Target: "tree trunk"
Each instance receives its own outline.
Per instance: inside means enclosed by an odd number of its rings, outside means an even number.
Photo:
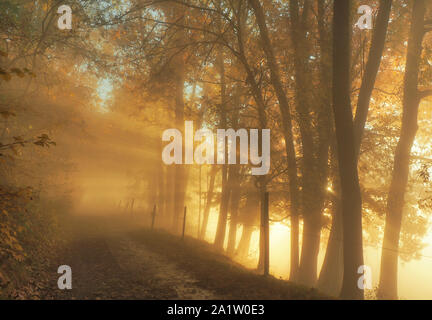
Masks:
[[[379,69],[384,49],[392,3],[392,0],[380,0],[380,5],[376,20],[376,22],[373,33],[371,46],[369,51],[369,55],[364,74],[358,98],[357,106],[354,124],[356,143],[356,153],[359,154],[362,137],[367,117],[370,101]]]
[[[205,239],[205,235],[207,230],[208,220],[214,192],[213,193],[214,187],[216,174],[217,172],[217,167],[212,165],[212,169],[210,173],[210,180],[207,192],[207,195],[205,208],[203,214],[203,220],[202,225],[200,231],[200,238],[201,240]]]
[[[342,284],[343,274],[343,248],[342,217],[342,206],[340,196],[341,192],[340,187],[340,181],[338,173],[338,169],[336,145],[335,137],[333,136],[331,148],[331,168],[333,191],[332,200],[332,224],[324,261],[320,273],[317,286],[321,291],[333,296],[337,296],[340,292]]]
[[[239,217],[239,222],[243,225],[243,229],[240,241],[237,250],[236,254],[240,259],[244,259],[247,257],[249,250],[250,242],[254,227],[258,221],[259,215],[259,194],[257,191],[255,185],[246,192],[246,201],[245,205],[241,210]]]
[[[250,243],[253,231],[253,226],[244,224],[241,236],[238,247],[236,251],[236,256],[242,260],[247,258],[249,251]]]
[[[174,184],[175,174],[175,167],[172,165],[166,167],[166,189],[165,187],[166,192],[165,201],[165,209],[166,215],[164,221],[165,226],[167,230],[171,230],[174,213],[175,209],[174,204],[174,198],[175,188]]]
[[[162,226],[162,222],[164,218],[165,214],[164,210],[165,210],[165,201],[167,191],[166,190],[166,181],[165,183],[166,177],[165,166],[162,161],[158,164],[157,171],[158,176],[157,179],[157,195],[158,193],[156,207],[157,222],[159,226]],[[158,154],[162,154],[162,142],[160,139],[158,146]],[[149,205],[151,204],[146,204]]]
[[[334,199],[333,204],[333,212],[332,225],[328,242],[326,253],[321,271],[318,279],[317,288],[328,295],[337,296],[340,292],[342,286],[343,272],[343,253],[342,236],[343,238],[342,229],[342,217],[341,204],[339,199]]]
[[[317,273],[317,267],[319,250],[321,229],[321,222],[320,217],[322,209],[316,209],[316,211],[311,211],[303,216],[304,225],[303,226],[302,249],[299,271],[298,281],[302,284],[311,287],[316,285]]]
[[[399,141],[396,148],[394,160],[393,174],[388,196],[387,203],[386,221],[382,251],[382,255],[379,288],[379,297],[387,299],[397,299],[398,295],[397,290],[397,279],[398,259],[399,241],[403,212],[405,191],[408,181],[410,165],[410,153],[418,129],[417,120],[420,99],[418,91],[418,78],[422,48],[422,43],[424,32],[425,0],[414,0],[413,6],[411,26],[408,44],[404,83],[404,90],[402,124]]]
[[[321,106],[317,111],[317,138],[316,165],[317,170],[315,180],[318,187],[317,191],[312,193],[320,196],[314,202],[320,203],[319,214],[319,219],[321,220],[325,199],[325,194],[328,182],[328,167],[330,146],[331,142],[335,143],[334,128],[331,106],[332,102],[331,93],[332,92],[331,83],[332,66],[331,55],[332,51],[330,29],[328,25],[325,10],[325,1],[317,0],[318,13],[317,18],[319,37],[320,59],[320,100]],[[320,230],[317,230],[317,237]]]
[[[290,273],[289,277],[290,281],[294,281],[294,282],[298,280],[299,258],[299,217],[298,212],[294,212],[291,209],[290,220]]]
[[[238,215],[238,210],[240,202],[240,187],[239,166],[231,166],[231,170],[233,171],[233,175],[231,187],[230,216],[230,226],[229,231],[227,248],[227,252],[230,256],[234,255],[237,238],[236,235],[237,235]]]
[[[174,206],[173,229],[174,234],[180,234],[181,225],[181,220],[184,208],[187,179],[187,175],[185,166],[181,164],[175,164],[175,176],[174,185],[175,189],[174,194]],[[175,89],[176,93],[175,102],[175,107],[176,122],[177,128],[181,131],[184,137],[184,102],[183,98],[184,88],[184,70],[178,70],[178,73],[176,77],[176,82]]]
[[[317,265],[320,241],[321,219],[324,198],[321,178],[325,178],[319,171],[326,171],[327,165],[321,166],[317,165],[318,158],[315,151],[317,145],[314,141],[314,133],[317,133],[312,126],[311,115],[311,97],[308,93],[313,82],[311,78],[312,72],[308,66],[311,53],[309,42],[307,35],[310,30],[308,21],[309,17],[311,1],[307,0],[303,1],[303,9],[300,15],[299,0],[293,0],[289,2],[290,14],[289,13],[290,22],[290,27],[293,50],[293,54],[295,78],[295,105],[298,116],[297,121],[299,125],[303,154],[301,163],[302,179],[302,211],[304,219],[303,237],[299,273],[299,282],[308,286],[314,286],[317,278]],[[328,115],[322,111],[318,120],[323,120],[323,116]],[[318,128],[323,129],[322,124]]]
[[[373,35],[372,42],[359,96],[354,124],[355,130],[357,159],[359,153],[361,138],[365,123],[371,96],[379,68],[382,55],[384,48],[385,41],[392,1],[390,0],[381,0]],[[325,258],[318,282],[318,287],[323,291],[334,296],[339,292],[341,285],[343,272],[342,247],[342,230],[341,209],[340,204],[336,203],[340,200],[335,199],[332,227],[328,244]],[[318,7],[320,38],[321,39],[323,20],[323,2],[318,0]],[[324,74],[329,74],[329,72],[321,72]],[[340,191],[335,193],[339,195]]]
[[[294,231],[298,229],[298,219],[300,212],[299,193],[297,171],[297,164],[296,160],[290,107],[281,81],[279,75],[279,69],[277,64],[268,32],[262,7],[259,0],[249,0],[249,3],[253,9],[260,32],[261,44],[263,50],[267,58],[267,63],[271,73],[271,82],[277,97],[282,118],[283,132],[285,140],[285,145],[287,158],[288,176],[289,180],[291,211],[291,224]],[[299,257],[298,232],[291,232],[291,272],[292,280],[297,277],[297,273],[299,264]]]
[[[218,220],[217,228],[215,237],[214,244],[217,249],[222,251],[223,249],[226,231],[227,220],[228,212],[228,208],[230,197],[231,190],[230,188],[228,178],[229,180],[227,169],[227,165],[223,165],[222,170],[222,190],[220,206]]]
[[[388,24],[391,8],[392,0],[381,0],[376,22],[373,33],[372,41],[359,95],[354,123],[356,143],[357,160],[358,158],[362,135],[366,121],[370,100],[379,68],[384,47]],[[318,282],[318,288],[330,295],[337,295],[341,287],[343,272],[342,229],[341,206],[338,199],[334,199],[333,221],[325,258]],[[321,42],[324,33],[323,23],[324,12],[323,1],[317,0],[318,6],[319,27],[320,33],[320,47],[326,47]],[[329,71],[321,70],[324,77],[331,75]],[[333,184],[339,186],[339,180]],[[335,194],[340,195],[340,190]],[[324,84],[331,81],[323,81]],[[323,58],[326,55],[322,53]]]
[[[364,299],[364,291],[357,286],[358,277],[357,270],[363,263],[362,234],[362,206],[361,195],[358,177],[353,120],[350,97],[350,39],[351,27],[350,14],[351,0],[334,0],[333,47],[333,106],[335,122],[339,169],[341,188],[343,231],[344,271],[342,287],[340,297],[347,299]]]
[[[216,233],[214,243],[215,247],[219,250],[223,250],[224,242],[225,239],[229,200],[230,196],[230,190],[228,180],[228,168],[227,164],[222,164],[222,189],[221,200]],[[221,101],[219,109],[219,124],[222,129],[227,129],[227,119],[228,115],[226,110],[227,106],[226,81],[225,76],[225,61],[224,48],[223,46],[219,46],[216,58],[216,66],[218,70],[220,78],[220,97]],[[221,17],[218,15],[216,23],[220,32],[222,32],[222,26]],[[218,8],[221,10],[223,1],[219,0],[217,4]],[[227,158],[226,148],[224,158]],[[226,136],[223,141],[226,143]]]
[[[216,233],[214,244],[217,249],[223,250],[223,248],[225,237],[227,220],[229,199],[230,197],[230,190],[228,180],[228,165],[223,163],[222,168],[222,183],[221,200]],[[217,60],[216,64],[219,70],[220,80],[220,92],[221,102],[219,112],[220,121],[219,121],[221,128],[226,129],[227,125],[227,121],[226,102],[227,99],[226,94],[225,71],[225,66],[223,48],[221,45],[216,60]],[[226,160],[227,155],[227,151],[225,148],[225,154],[224,156]],[[226,142],[226,136],[223,141]]]
[[[182,50],[174,56],[172,60],[172,66],[174,81],[175,124],[178,130],[182,132],[184,138],[184,98],[185,68],[184,53]],[[174,165],[175,170],[174,179],[174,208],[172,224],[172,231],[176,234],[180,234],[182,224],[181,222],[183,214],[187,181],[187,174],[185,165]],[[185,17],[185,8],[181,5],[176,5],[170,9],[171,14],[170,18],[177,23],[182,24]],[[175,47],[180,48],[185,45],[185,31],[182,29],[173,29]]]
[[[260,194],[261,198],[260,205],[261,209],[260,216],[260,247],[258,269],[263,273],[264,277],[269,275],[269,240],[270,242],[269,235],[269,194],[266,190],[266,186],[260,188]]]

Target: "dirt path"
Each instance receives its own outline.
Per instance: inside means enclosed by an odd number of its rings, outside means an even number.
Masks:
[[[218,298],[214,293],[199,286],[196,279],[187,272],[178,268],[174,262],[170,261],[162,255],[148,250],[144,244],[134,242],[128,235],[131,228],[120,223],[114,224],[88,219],[79,218],[75,221],[71,221],[71,237],[59,254],[53,260],[53,264],[49,271],[50,276],[49,287],[45,289],[43,298],[53,299],[213,299]],[[61,265],[69,265],[72,270],[72,290],[60,290],[57,286],[58,276],[56,268]]]
[[[216,295],[212,292],[199,287],[198,282],[192,275],[179,268],[171,261],[159,254],[148,250],[144,245],[138,244],[127,237],[120,237],[112,238],[108,241],[111,251],[122,270],[124,270],[140,279],[146,279],[150,274],[152,275],[151,282],[153,286],[163,290],[162,291],[170,294],[165,298],[182,299],[217,299]]]
[[[234,262],[216,250],[210,244],[188,237],[183,240],[176,236],[160,230],[151,231],[129,219],[120,219],[116,217],[73,217],[64,222],[66,239],[57,252],[53,254],[50,265],[43,268],[41,275],[35,282],[42,288],[39,296],[43,299],[206,299],[251,299],[255,300],[272,299],[328,299],[314,289],[300,286],[296,284],[271,277],[265,277]],[[57,268],[61,265],[69,265],[72,270],[72,290],[60,290],[57,286],[58,277]],[[41,285],[40,279],[46,279],[47,285]]]

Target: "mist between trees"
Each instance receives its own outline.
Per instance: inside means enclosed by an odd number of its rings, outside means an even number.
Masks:
[[[358,287],[358,267],[371,263],[375,288],[366,292],[367,298],[397,299],[416,290],[398,288],[398,271],[404,283],[417,283],[423,298],[432,299],[432,283],[420,279],[430,266],[427,261],[432,243],[430,232],[431,190],[431,54],[432,7],[429,0],[236,0],[158,0],[68,1],[72,14],[71,28],[58,29],[58,3],[49,0],[35,1],[8,0],[0,2],[0,113],[2,117],[1,142],[0,286],[19,278],[17,264],[31,264],[38,250],[55,245],[62,216],[69,214],[118,214],[180,236],[185,226],[185,235],[213,243],[215,250],[259,272],[273,274],[343,299],[363,299],[366,293]],[[217,149],[213,139],[222,128],[249,134],[249,144],[231,134],[216,141],[229,147]],[[366,5],[372,9],[372,29],[358,27],[358,7]],[[411,264],[419,273],[402,271]],[[200,146],[201,139],[211,139],[214,143]],[[199,162],[196,157],[197,148],[202,154]],[[187,124],[193,122],[190,133]]]

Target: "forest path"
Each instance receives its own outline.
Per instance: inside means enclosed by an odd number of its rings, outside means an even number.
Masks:
[[[243,267],[215,249],[211,244],[186,236],[183,240],[177,235],[173,235],[162,230],[150,230],[145,224],[128,217],[115,216],[80,216],[64,217],[61,221],[64,228],[65,240],[56,253],[52,256],[50,265],[45,267],[36,281],[39,285],[43,276],[48,284],[42,286],[40,298],[45,299],[250,299],[256,300],[269,299],[329,299],[317,290],[272,277],[264,277],[255,271]],[[58,275],[57,268],[61,265],[69,265],[72,270],[72,290],[60,290],[57,286]]]
[[[90,217],[73,217],[68,219],[68,239],[62,251],[54,258],[50,273],[50,284],[42,298],[67,299],[214,299],[218,297],[210,290],[204,289],[198,285],[196,279],[186,271],[178,268],[176,264],[163,255],[149,250],[145,243],[135,241],[130,237],[130,233],[137,229],[118,218]],[[72,270],[72,290],[60,290],[57,286],[57,280],[60,275],[56,272],[59,265],[69,265]]]
[[[149,273],[153,276],[150,281],[153,287],[155,284],[158,288],[163,289],[161,293],[169,299],[173,298],[178,299],[215,299],[216,295],[208,290],[200,288],[197,284],[198,280],[183,270],[179,268],[165,257],[157,253],[150,251],[142,244],[135,242],[128,237],[110,238],[108,242],[111,250],[122,270],[127,270],[130,274],[135,275],[144,280]]]

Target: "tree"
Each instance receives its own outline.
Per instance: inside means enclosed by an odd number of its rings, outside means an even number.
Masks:
[[[343,0],[334,0],[333,33],[333,104],[338,158],[341,187],[342,213],[343,237],[344,271],[342,287],[340,297],[347,299],[363,299],[363,290],[357,286],[357,270],[363,263],[362,234],[362,203],[357,168],[353,120],[350,97],[350,35],[351,31],[350,16],[350,9],[351,1]]]
[[[384,49],[390,14],[392,4],[392,0],[381,0],[376,23],[374,27],[372,41],[366,66],[362,81],[358,99],[354,124],[356,141],[356,146],[357,154],[359,154],[363,132],[367,117],[370,101],[374,87]]]
[[[367,62],[364,73],[362,78],[360,90],[357,102],[356,114],[354,122],[354,126],[356,141],[357,160],[360,155],[360,149],[364,128],[366,123],[369,106],[380,65],[384,49],[392,3],[392,0],[381,0],[374,29]],[[335,178],[333,182],[334,188],[338,190],[332,200],[332,225],[325,258],[319,279],[318,287],[329,294],[336,295],[340,289],[341,281],[343,276],[342,239],[342,231],[340,205],[340,196],[339,179]],[[319,14],[319,21],[320,39],[325,37],[322,30],[323,2],[318,0],[319,4],[318,16]],[[333,170],[337,170],[337,159],[332,159],[333,166]],[[328,75],[329,72],[322,71],[324,75]],[[325,48],[325,43],[320,45]]]
[[[290,277],[293,281],[297,279],[299,266],[299,230],[298,226],[299,222],[300,207],[299,198],[300,200],[299,186],[297,174],[297,164],[296,157],[293,134],[293,124],[290,107],[287,97],[280,79],[280,74],[266,24],[263,9],[259,0],[248,0],[254,11],[257,23],[259,27],[262,48],[267,58],[267,63],[270,70],[270,79],[271,83],[274,88],[279,104],[280,112],[282,116],[282,125],[285,142],[290,190],[289,191],[291,207],[291,273]]]
[[[205,206],[203,214],[203,218],[202,225],[200,229],[200,239],[204,239],[207,230],[208,220],[213,199],[214,193],[214,188],[216,175],[218,170],[217,166],[213,166],[210,171],[209,175],[210,177],[207,189],[206,199]]]
[[[404,82],[402,125],[400,131],[400,136],[395,153],[392,178],[388,195],[387,202],[386,222],[382,249],[381,268],[379,286],[379,296],[388,299],[397,299],[397,278],[398,260],[399,242],[404,206],[405,191],[407,186],[410,166],[410,155],[412,146],[415,139],[418,127],[417,120],[419,106],[421,99],[430,94],[430,92],[420,92],[418,89],[420,64],[423,38],[425,34],[425,20],[426,0],[413,0],[413,6],[410,31],[407,52]]]
[[[217,249],[223,250],[224,242],[225,238],[229,203],[231,195],[231,190],[230,181],[233,175],[228,173],[228,164],[222,164],[222,194],[218,219],[217,229],[214,244]],[[219,116],[220,117],[219,124],[221,128],[226,129],[228,121],[227,106],[227,92],[225,68],[225,61],[224,46],[219,46],[217,51],[216,64],[219,72],[220,84],[220,93]],[[216,20],[217,27],[219,32],[222,32],[222,24],[220,15],[218,15]],[[218,9],[221,10],[222,1],[218,1]],[[227,155],[227,150],[225,150],[224,159]],[[224,141],[226,141],[226,137],[224,137]]]

